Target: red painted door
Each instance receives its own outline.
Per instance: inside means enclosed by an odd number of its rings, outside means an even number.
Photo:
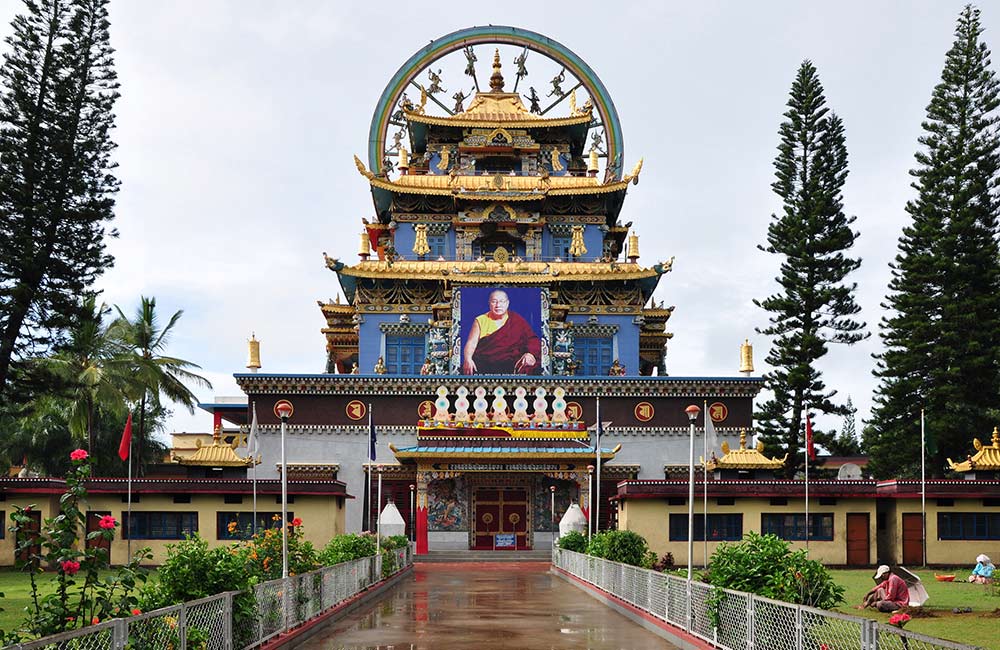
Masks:
[[[476,489],[476,515],[474,539],[474,549],[494,549],[494,536],[498,534],[515,534],[516,549],[529,549],[528,534],[529,526],[527,489],[518,487],[491,487]]]
[[[24,535],[33,541],[37,540],[41,522],[41,511],[33,510],[25,513],[29,516],[31,521],[24,526],[23,531]],[[17,562],[27,562],[30,555],[38,555],[41,551],[40,545],[36,543],[31,546],[30,549],[24,550],[17,554],[16,558]],[[16,543],[20,546],[20,539]]]
[[[847,565],[852,566],[867,566],[870,562],[869,513],[848,513],[847,518]]]
[[[89,534],[93,532],[102,530],[99,525],[101,517],[106,515],[110,515],[111,511],[88,511],[86,521],[86,531],[88,535],[86,542],[86,548],[103,548],[107,553],[106,561],[111,562],[111,546],[110,541],[105,539],[101,536],[90,539]]]
[[[923,534],[922,515],[919,513],[906,513],[902,515],[902,562],[905,565],[916,566],[923,566]]]

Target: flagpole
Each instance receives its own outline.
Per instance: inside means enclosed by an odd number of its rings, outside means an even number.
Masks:
[[[689,419],[689,466],[688,515],[687,556],[687,588],[690,617],[690,595],[692,575],[693,559],[694,517],[694,447],[695,425],[700,409],[695,405],[691,405],[684,409]]]
[[[127,561],[130,562],[132,558],[132,537],[131,533],[132,523],[132,473],[132,443],[130,434],[129,439],[128,468],[127,489],[127,511],[128,529],[127,534],[128,538],[127,549]]]
[[[256,447],[259,447],[257,425],[257,417],[254,400],[252,406],[253,416],[248,447],[250,458],[252,465],[252,479],[253,511],[252,532],[255,537],[258,530],[257,497],[257,470]]]
[[[926,455],[925,444],[925,416],[924,409],[921,407],[921,417],[920,421],[921,427],[921,502],[922,528],[922,537],[923,541],[922,546],[922,566],[926,567],[927,563],[926,540],[927,540],[926,519],[926,485],[925,462]]]
[[[807,555],[809,550],[810,527],[809,512],[809,463],[811,439],[811,424],[809,418],[808,407],[806,407],[806,432],[807,438],[805,446],[805,543]]]
[[[367,509],[366,522],[366,531],[372,531],[371,518],[371,514],[372,506],[371,502],[372,496],[372,461],[374,461],[372,450],[372,431],[373,427],[372,410],[372,406],[370,402],[368,405],[368,448],[366,452],[368,458],[366,487],[367,491],[366,498]]]
[[[703,537],[704,568],[707,570],[708,566],[708,541],[707,480],[708,439],[708,422],[710,415],[707,405],[707,400],[703,400],[704,408],[705,423],[703,441],[704,453],[702,463],[703,461],[703,528],[704,532]]]
[[[379,468],[378,477],[378,500],[376,510],[377,514],[376,523],[376,556],[380,557],[381,521],[380,513],[382,500],[382,475],[381,468]]]
[[[596,472],[594,512],[594,533],[600,533],[600,503],[601,487],[600,483],[601,473],[601,432],[602,426],[601,422],[600,397],[596,395],[596,415],[597,419],[596,428]]]

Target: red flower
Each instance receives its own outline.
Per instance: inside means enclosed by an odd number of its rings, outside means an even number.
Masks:
[[[912,619],[908,614],[904,613],[897,613],[890,617],[888,624],[901,628],[908,622]]]
[[[72,461],[83,461],[87,459],[89,455],[87,451],[82,449],[77,449],[71,452],[70,457]]]
[[[99,624],[100,621],[98,617],[96,616],[94,616],[91,622],[92,625],[96,625]]]
[[[113,516],[109,515],[105,515],[100,518],[99,527],[106,530],[113,529],[117,526],[116,520]]]
[[[142,613],[141,609],[137,608],[133,608],[131,613],[134,615],[138,615]]]
[[[65,574],[70,575],[76,574],[80,568],[80,563],[76,561],[70,560],[66,560],[61,563],[62,570]]]
[[[301,518],[296,517],[295,519],[294,517],[291,523],[291,526],[296,527],[297,527],[301,526],[303,522]]]

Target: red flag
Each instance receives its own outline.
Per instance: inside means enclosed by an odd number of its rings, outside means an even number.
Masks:
[[[816,460],[816,453],[813,441],[813,432],[810,418],[808,412],[806,415],[806,450],[809,458],[812,460]]]
[[[129,457],[131,440],[132,434],[131,430],[132,426],[132,415],[129,413],[125,427],[122,436],[118,452],[118,454],[122,461],[126,461]]]

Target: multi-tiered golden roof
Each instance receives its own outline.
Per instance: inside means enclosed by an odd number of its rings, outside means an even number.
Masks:
[[[949,467],[955,472],[968,472],[976,470],[987,471],[1000,471],[1000,433],[996,427],[993,429],[991,445],[984,445],[978,438],[974,438],[973,444],[977,454],[969,456],[965,461],[957,463],[948,458]]]
[[[768,459],[763,453],[764,445],[759,441],[756,447],[747,448],[747,433],[745,428],[740,430],[740,445],[738,449],[731,449],[725,440],[720,447],[724,455],[721,459],[713,457],[707,462],[707,468],[711,471],[718,469],[749,470],[776,470],[783,467],[788,457],[787,452],[782,459],[772,458]]]

